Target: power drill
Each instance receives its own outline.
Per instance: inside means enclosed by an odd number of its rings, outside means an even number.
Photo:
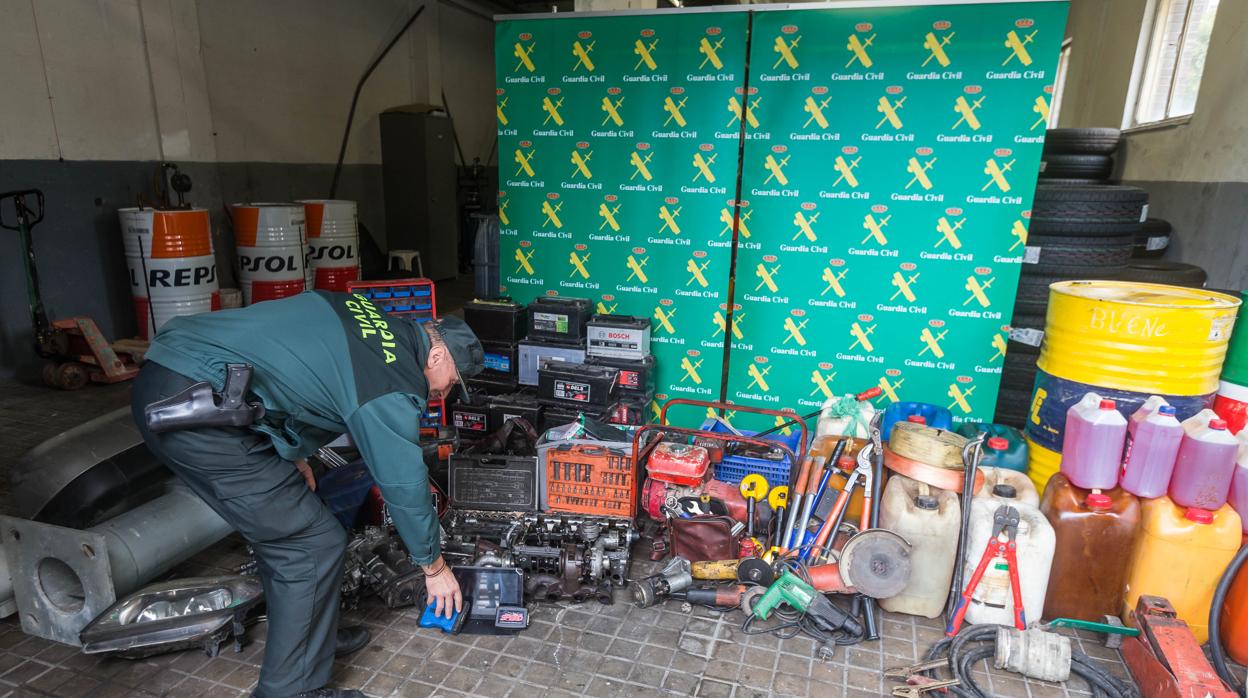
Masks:
[[[772,583],[762,595],[757,598],[749,609],[752,614],[765,621],[778,604],[783,603],[802,613],[824,631],[830,633],[842,631],[850,635],[861,635],[863,631],[861,623],[848,613],[835,606],[827,597],[788,570]]]

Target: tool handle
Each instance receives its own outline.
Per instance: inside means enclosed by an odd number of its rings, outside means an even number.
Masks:
[[[43,192],[38,189],[27,189],[0,193],[0,228],[12,230],[18,230],[24,225],[28,230],[32,228],[43,220],[45,209],[45,198]],[[12,199],[16,219],[11,225],[4,217],[4,202]],[[26,198],[34,196],[35,207],[31,208]]]
[[[847,487],[841,491],[828,516],[817,534],[812,552],[820,550],[824,548],[842,521],[852,494],[852,487],[847,482]]]
[[[990,540],[980,561],[961,595],[957,608],[946,629],[946,635],[951,638],[958,633],[967,611],[974,591],[980,582],[990,562],[996,555],[997,549]]]
[[[1013,598],[1015,627],[1019,630],[1026,630],[1025,610],[1021,592],[1021,584],[1018,571],[1018,563],[1016,553],[1016,546],[1015,542],[1010,542],[1005,548],[1005,556],[1008,568]]]

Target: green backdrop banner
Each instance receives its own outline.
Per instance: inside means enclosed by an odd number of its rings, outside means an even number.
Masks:
[[[496,45],[502,237],[500,276],[505,291],[524,303],[543,293],[592,297],[600,310],[651,317],[661,400],[669,397],[719,398],[721,374],[728,363],[727,401],[810,412],[832,395],[883,387],[879,405],[908,399],[948,406],[959,419],[991,419],[1068,3],[1040,2],[913,7],[579,16],[498,22]],[[736,254],[734,306],[728,307],[734,241]],[[741,413],[741,426],[762,427],[764,422]]]

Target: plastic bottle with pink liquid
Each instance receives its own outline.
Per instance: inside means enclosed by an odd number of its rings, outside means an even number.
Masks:
[[[1140,497],[1151,498],[1162,496],[1167,492],[1184,431],[1175,414],[1175,409],[1158,396],[1151,396],[1129,419],[1126,452],[1120,480],[1121,487]]]
[[[1127,420],[1117,411],[1115,402],[1090,392],[1067,411],[1060,469],[1075,486],[1087,489],[1112,489],[1117,486],[1127,428]]]
[[[1233,479],[1229,499],[1230,503],[1235,511],[1240,514],[1244,534],[1248,537],[1248,428],[1240,431],[1237,437],[1239,444],[1238,448],[1237,465]]]
[[[1239,441],[1227,431],[1226,423],[1211,410],[1206,409],[1182,423],[1184,430],[1168,494],[1180,506],[1212,510],[1217,510],[1227,503],[1233,479],[1236,473],[1236,461]]]

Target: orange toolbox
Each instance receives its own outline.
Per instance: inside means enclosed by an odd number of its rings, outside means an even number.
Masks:
[[[589,444],[566,444],[547,449],[545,461],[547,508],[552,511],[633,518],[636,514],[637,482],[632,454],[625,449]]]

